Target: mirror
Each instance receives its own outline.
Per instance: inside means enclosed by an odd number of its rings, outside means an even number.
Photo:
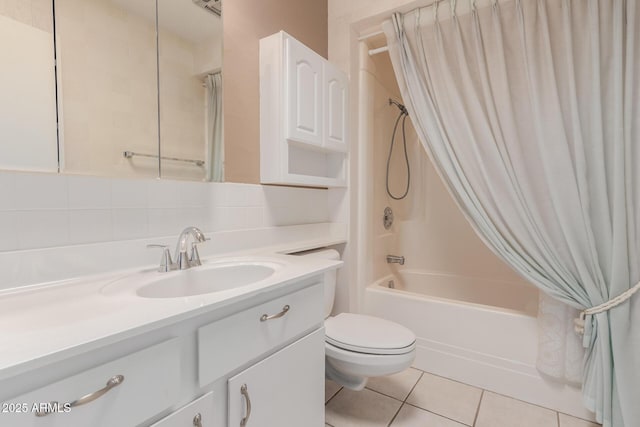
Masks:
[[[159,89],[160,123],[161,176],[165,178],[222,181],[222,109],[221,82],[222,52],[222,21],[214,6],[219,6],[220,2],[210,1],[206,3],[189,0],[158,0]]]
[[[123,151],[131,151],[158,156],[157,51],[155,21],[155,0],[55,0],[56,49],[58,78],[60,169],[62,173],[127,177],[154,177],[158,175],[157,159],[147,158],[142,161],[124,158]]]
[[[0,168],[123,177],[159,177],[196,180],[222,180],[222,118],[220,76],[222,61],[222,26],[219,0],[2,0],[0,4],[0,54],[11,59],[0,70]]]
[[[58,168],[58,157],[56,127],[56,115],[54,45],[52,11],[52,3],[47,1],[5,0],[0,2],[0,55],[2,62],[0,69],[0,169],[56,172]]]

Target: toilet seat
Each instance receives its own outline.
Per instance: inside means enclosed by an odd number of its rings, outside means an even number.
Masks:
[[[393,322],[370,316],[351,313],[343,313],[325,320],[325,330],[326,342],[332,346],[346,351],[374,355],[401,355],[414,351],[416,338],[414,333],[405,327]]]

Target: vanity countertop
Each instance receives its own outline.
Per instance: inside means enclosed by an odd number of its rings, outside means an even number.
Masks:
[[[182,272],[158,273],[156,265],[32,286],[18,290],[0,292],[0,381],[8,378],[105,345],[206,313],[248,300],[266,292],[276,291],[294,283],[340,266],[343,261],[334,261],[312,257],[302,257],[281,254],[272,248],[268,251],[236,253],[231,256],[220,256],[203,258],[203,266],[220,260],[231,261],[255,260],[277,263],[281,265],[270,277],[242,287],[206,294],[175,298],[143,298],[132,292],[103,293],[103,288],[117,280],[145,271],[145,275],[178,274]]]

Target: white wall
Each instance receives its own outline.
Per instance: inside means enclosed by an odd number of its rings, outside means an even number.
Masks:
[[[0,172],[0,251],[11,251],[89,243],[177,235],[186,225],[194,225],[208,231],[240,230],[301,224],[329,222],[327,190],[225,183],[204,183],[149,179],[113,179],[96,177]]]
[[[157,251],[145,249],[148,243],[175,244],[178,234],[186,227],[192,225],[201,228],[212,240],[201,247],[202,256],[287,244],[287,250],[304,249],[332,244],[346,240],[345,224],[329,224],[328,190],[224,183],[205,183],[148,179],[117,179],[49,174],[0,172],[0,290],[10,288],[115,270],[155,264],[159,258]]]

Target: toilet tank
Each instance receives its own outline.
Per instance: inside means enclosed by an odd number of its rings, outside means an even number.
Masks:
[[[333,307],[335,295],[337,270],[333,269],[324,273],[324,304],[325,318],[329,317]],[[339,252],[333,249],[317,249],[298,253],[295,255],[303,256],[316,257],[331,260],[340,260],[340,256]]]

